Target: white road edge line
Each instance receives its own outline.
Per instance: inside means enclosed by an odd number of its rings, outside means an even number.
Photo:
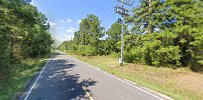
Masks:
[[[156,95],[151,93],[148,91],[141,88],[137,86],[136,85],[134,82],[128,81],[130,80],[124,81],[127,79],[123,80],[117,77],[112,75],[113,74],[106,73],[108,72],[103,71],[97,67],[86,63],[75,58],[69,55],[67,55],[74,59],[87,65],[91,67],[90,68],[96,69],[97,70],[101,72],[114,78],[127,84],[142,91],[148,94],[157,98],[161,100],[165,100],[164,97],[160,97]],[[172,100],[174,99],[168,98],[166,99]]]
[[[52,55],[46,63],[46,64],[41,71],[39,75],[32,86],[31,87],[29,91],[24,99],[25,100],[27,100],[34,87],[38,81],[43,72],[48,64],[53,55],[52,53]]]
[[[153,96],[161,100],[166,100],[158,96],[147,91],[141,88],[134,85],[133,86],[134,82],[133,84],[121,79],[110,74],[99,69],[95,69],[106,74],[107,75],[109,75],[114,78],[127,84],[131,86],[140,90]]]

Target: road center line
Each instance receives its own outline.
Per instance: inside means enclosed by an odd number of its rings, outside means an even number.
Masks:
[[[82,88],[86,93],[90,100],[94,100],[93,99],[90,94],[84,86],[82,86]]]

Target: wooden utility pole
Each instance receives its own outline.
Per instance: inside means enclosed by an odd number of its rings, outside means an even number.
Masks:
[[[120,7],[119,5],[115,7],[115,13],[117,13],[121,15],[122,17],[123,18],[119,18],[118,21],[122,26],[121,42],[121,58],[119,58],[119,62],[122,67],[124,60],[124,24],[123,17],[125,17],[129,15],[129,10],[125,8],[124,9],[124,5],[132,6],[134,2],[132,2],[129,0],[116,0],[121,3]]]

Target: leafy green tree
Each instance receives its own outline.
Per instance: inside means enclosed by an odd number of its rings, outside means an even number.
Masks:
[[[120,51],[121,35],[122,31],[121,33],[122,28],[121,24],[120,24],[117,22],[116,22],[112,24],[110,29],[106,31],[108,32],[105,33],[109,36],[106,38],[106,41],[107,45],[106,46],[108,47],[106,47],[109,52],[114,52],[118,53]]]
[[[125,18],[125,23],[132,25],[132,30],[131,34],[125,31],[125,61],[130,62],[139,62],[144,63],[149,65],[160,66],[171,66],[175,67],[180,66],[190,66],[192,70],[197,71],[202,69],[203,63],[203,30],[202,32],[203,24],[203,1],[201,0],[140,0],[140,6],[133,8],[133,14]],[[106,54],[106,55],[120,52],[120,43],[121,25],[118,23],[113,23],[110,29],[105,32],[107,36],[105,40],[99,40],[104,35],[103,30],[98,19],[95,15],[88,15],[86,19],[85,17],[80,24],[80,30],[75,33],[74,41],[68,41],[62,44],[67,49],[74,48],[77,54],[85,55],[89,55]],[[125,30],[127,30],[128,26],[125,26]]]
[[[140,0],[140,5],[132,10],[133,11],[133,15],[126,18],[126,22],[129,23],[131,23],[133,27],[132,30],[134,33],[138,34],[142,34],[146,32],[146,33],[150,34],[156,31],[156,29],[160,29],[163,23],[166,19],[166,18],[163,12],[165,11],[164,6],[165,5],[163,5],[165,1],[159,0]]]
[[[182,52],[181,53],[182,57],[181,58],[181,62],[183,66],[188,66],[188,64],[190,65],[193,70],[198,70],[203,64],[203,58],[202,54],[203,50],[202,47],[203,47],[202,43],[203,45],[202,39],[203,41],[203,30],[202,32],[203,24],[203,16],[202,18],[203,12],[203,2],[200,0],[170,0],[166,0],[166,4],[165,4],[169,9],[167,12],[168,16],[175,21],[170,29],[175,33],[178,34],[178,37],[176,41],[176,44],[179,45]]]
[[[78,45],[79,45],[81,40],[80,39],[80,32],[78,31],[74,33],[74,39],[73,39],[75,44]]]
[[[92,14],[91,14],[87,16],[87,18],[82,19],[81,23],[80,24],[80,28],[78,32],[75,32],[74,37],[75,35],[74,40],[77,43],[75,44],[79,44],[79,46],[78,50],[83,49],[90,49],[95,50],[88,53],[83,53],[83,55],[85,54],[92,55],[99,54],[100,52],[100,46],[97,44],[99,44],[101,40],[99,39],[102,38],[104,35],[103,29],[104,31],[104,29],[105,28],[100,26],[100,21],[98,17]],[[76,48],[75,46],[74,48]],[[82,51],[81,52],[82,54]],[[92,52],[94,53],[91,53]]]
[[[81,38],[81,41],[83,45],[87,45],[90,44],[95,46],[96,45],[97,45],[100,39],[100,38],[104,36],[103,32],[104,28],[100,26],[100,22],[98,17],[92,14],[91,14],[87,16],[87,18],[82,19],[82,22],[80,24],[80,29],[79,31],[81,35],[80,34]]]
[[[203,28],[202,25],[203,2],[200,0],[162,0],[164,1],[158,0],[140,0],[141,5],[133,9],[133,15],[126,18],[126,23],[131,23],[133,27],[132,31],[137,34],[153,33],[152,35],[148,35],[140,36],[146,38],[143,40],[138,36],[135,43],[129,43],[134,45],[138,44],[135,49],[138,53],[138,55],[131,50],[131,54],[126,54],[133,59],[137,59],[151,65],[162,65],[166,65],[171,63],[177,65],[187,66],[190,65],[193,70],[197,70],[201,69],[203,59],[202,52],[203,51],[202,46],[202,36],[203,34],[201,29]],[[162,59],[159,60],[158,55],[162,55],[162,53],[170,57]],[[129,55],[134,54],[138,56],[131,56]],[[176,59],[170,59],[174,57]],[[141,39],[143,41],[138,41]],[[168,54],[174,54],[173,55]]]
[[[8,28],[7,20],[10,19],[11,15],[10,17],[9,10],[6,5],[7,5],[6,1],[0,0],[0,46],[1,44],[0,49],[0,70],[3,72],[2,70],[6,68],[9,63],[9,62],[11,59],[9,51],[10,52],[9,44],[10,45],[8,41],[10,41],[10,37],[11,38],[9,31],[8,33],[9,26]]]
[[[31,5],[23,0],[0,0],[0,46],[1,44],[0,51],[0,69],[9,70],[14,63],[18,62],[18,63],[25,57],[33,57],[42,56],[49,52],[51,48],[53,42],[50,34],[49,33],[49,25],[46,24],[47,18],[37,10],[37,8]],[[38,53],[33,53],[33,52],[37,52]]]

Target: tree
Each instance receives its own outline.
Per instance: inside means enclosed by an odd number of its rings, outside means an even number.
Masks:
[[[87,16],[87,18],[82,19],[81,24],[80,22],[80,27],[79,31],[74,34],[75,38],[74,36],[74,41],[78,44],[80,44],[78,49],[80,50],[80,49],[86,50],[86,52],[87,53],[89,52],[89,55],[94,55],[99,53],[100,51],[100,46],[98,45],[100,42],[100,38],[104,36],[103,29],[104,31],[104,27],[101,27],[100,24],[99,18],[95,15],[91,14]],[[86,49],[90,49],[95,51],[91,51],[91,54],[89,50],[88,52]],[[82,54],[82,51],[78,51],[81,52]],[[84,52],[83,54],[85,54]]]
[[[74,33],[74,39],[73,39],[75,44],[78,45],[79,45],[81,41],[80,40],[80,32],[78,31]]]
[[[149,50],[153,48],[145,49],[149,51],[146,53],[148,58],[150,58],[150,54],[151,55],[151,59],[146,60],[150,63],[148,64],[153,64],[153,59],[157,58],[156,57],[152,57],[154,51],[155,53],[162,52],[172,52],[167,50],[166,48],[173,50],[180,51],[180,52],[175,54],[178,55],[173,57],[177,58],[176,63],[180,56],[181,57],[179,61],[180,61],[182,66],[186,66],[190,65],[193,70],[198,70],[203,63],[202,52],[203,52],[202,45],[202,35],[203,35],[202,31],[203,25],[202,26],[203,20],[202,14],[203,12],[203,5],[202,1],[198,0],[162,0],[142,0],[140,1],[141,5],[132,10],[134,14],[131,16],[126,18],[126,19],[128,23],[132,23],[133,29],[132,27],[133,32],[138,34],[153,33],[152,35],[148,35],[144,36],[147,41],[146,41],[147,44],[139,43],[140,45],[142,44],[141,48],[143,48],[147,46],[153,45],[153,42],[159,41],[161,42],[160,46],[156,45],[159,47],[154,48],[156,50]],[[162,37],[161,34],[164,34],[165,37]],[[149,42],[152,44],[148,44],[147,42]],[[156,65],[160,63],[154,62],[156,63]],[[163,40],[164,38],[168,41]],[[169,61],[171,60],[167,60],[165,61]],[[156,34],[159,33],[158,35]],[[173,35],[170,34],[172,33]],[[170,62],[165,62],[168,63]]]
[[[167,0],[166,2],[166,6],[170,9],[168,9],[167,13],[170,18],[174,20],[174,22],[171,27],[168,28],[174,32],[174,33],[178,34],[178,37],[176,41],[176,45],[179,45],[182,52],[181,53],[182,57],[181,58],[181,62],[183,66],[188,66],[188,64],[190,65],[193,70],[199,70],[202,65],[203,67],[203,53],[202,55],[203,49],[203,30],[202,32],[203,24],[203,16],[202,18],[203,12],[203,2],[200,0],[171,0]]]
[[[50,52],[51,47],[53,42],[50,34],[49,33],[49,25],[46,24],[47,18],[37,10],[37,8],[31,5],[25,1],[23,0],[0,0],[0,46],[0,71],[6,72],[13,67],[14,63],[20,63],[21,60],[26,57],[35,57],[42,56]],[[33,52],[37,52],[38,53],[33,53]]]
[[[9,61],[11,60],[10,53],[9,42],[11,37],[9,31],[8,33],[9,28],[7,22],[7,20],[11,18],[11,15],[8,13],[10,12],[6,5],[7,5],[7,2],[3,0],[0,0],[0,46],[1,44],[0,49],[0,69],[2,72],[6,69],[4,68],[7,68],[9,63],[10,63]]]
[[[87,45],[89,44],[94,45],[94,46],[98,44],[100,38],[104,36],[103,32],[104,28],[100,26],[100,22],[98,17],[92,14],[91,14],[87,16],[87,18],[82,19],[82,22],[80,24],[80,29],[79,31],[81,35],[81,41],[83,45]]]
[[[122,31],[121,33],[122,28],[121,24],[120,24],[117,22],[116,22],[112,24],[110,29],[106,31],[108,32],[105,33],[109,36],[106,38],[106,42],[107,46],[106,44],[107,47],[105,47],[109,49],[106,49],[110,52],[114,52],[118,53],[120,51],[121,35]]]
[[[202,69],[203,63],[203,30],[202,32],[203,24],[203,1],[201,0],[140,0],[140,5],[132,10],[133,14],[125,18],[125,22],[132,27],[132,33],[125,32],[125,61],[130,62],[139,62],[155,66],[171,66],[175,67],[186,66],[190,66],[192,70],[197,71]],[[80,30],[75,33],[74,42],[75,45],[74,48],[77,48],[77,52],[83,55],[109,54],[114,53],[120,53],[120,43],[121,25],[118,23],[113,23],[110,29],[105,32],[107,36],[105,40],[99,40],[103,35],[103,31],[100,25],[98,18],[94,15],[88,15],[88,17],[83,19],[80,25]],[[128,26],[125,26],[125,30],[127,30]],[[70,41],[66,43],[71,43]]]
[[[140,0],[140,6],[136,7],[131,11],[133,11],[133,15],[126,18],[126,22],[129,23],[131,23],[133,27],[132,30],[133,32],[137,34],[141,34],[146,33],[151,34],[157,30],[155,29],[160,29],[161,27],[160,25],[167,19],[164,16],[164,7],[163,5],[165,1],[159,0]]]

